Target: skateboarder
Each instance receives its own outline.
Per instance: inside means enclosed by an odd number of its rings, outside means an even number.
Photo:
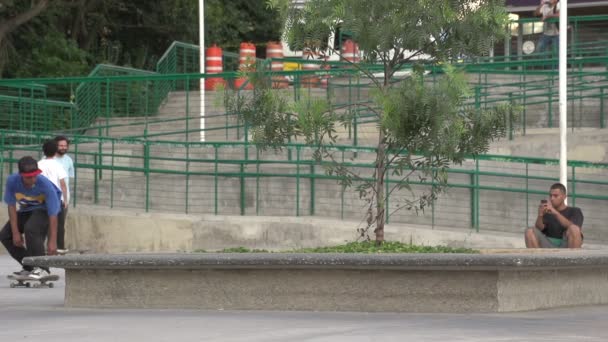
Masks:
[[[44,243],[47,238],[47,249],[46,254],[55,256],[57,248],[57,218],[60,211],[60,205],[61,191],[50,181],[45,177],[40,175],[41,171],[35,159],[27,155],[18,161],[18,172],[7,177],[4,201],[8,206],[9,220],[0,232],[0,241],[5,247],[11,256],[22,265],[24,269],[17,275],[28,275],[33,279],[39,279],[49,275],[49,271],[38,267],[23,266],[22,259],[27,256],[40,256],[45,255]],[[17,211],[17,202],[20,206]]]

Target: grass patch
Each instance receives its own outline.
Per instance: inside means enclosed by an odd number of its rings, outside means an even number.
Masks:
[[[476,250],[467,248],[458,248],[443,246],[422,246],[405,243],[386,241],[380,246],[376,246],[374,242],[353,242],[342,245],[312,248],[296,249],[280,251],[282,253],[352,253],[371,254],[394,253],[464,253],[473,254],[480,252]],[[223,253],[273,253],[269,251],[260,249],[251,249],[244,247],[236,247],[234,248],[228,248],[221,251]],[[198,250],[194,252],[207,252],[203,250]]]

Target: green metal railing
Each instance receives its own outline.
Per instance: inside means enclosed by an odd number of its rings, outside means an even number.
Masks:
[[[112,117],[119,117],[146,116],[157,111],[162,99],[157,94],[158,90],[155,83],[143,81],[131,82],[127,81],[119,82],[111,82],[115,77],[137,75],[152,76],[157,74],[143,70],[100,64],[89,74],[88,78],[96,79],[96,82],[83,82],[78,85],[75,92],[75,99],[78,109],[78,114],[70,128],[85,128],[91,126],[95,120],[101,117],[106,119],[106,123]]]
[[[323,165],[313,161],[311,147],[289,143],[282,152],[274,153],[261,151],[245,143],[233,142],[201,143],[73,136],[71,153],[76,165],[72,204],[76,206],[93,204],[116,208],[169,212],[244,215],[316,216],[352,219],[361,219],[363,204],[355,189],[342,189],[338,182],[341,177],[325,174]],[[519,232],[534,222],[539,199],[547,197],[548,187],[559,178],[558,161],[552,159],[483,155],[459,165],[453,165],[449,172],[449,191],[422,214],[396,210],[407,193],[396,191],[386,199],[390,214],[386,219],[388,223],[415,223],[442,226],[513,231]],[[586,237],[593,239],[604,239],[606,212],[603,208],[608,204],[607,188],[608,164],[573,161],[569,161],[569,204],[582,207],[584,212]],[[0,144],[19,136],[38,141],[31,147],[3,144],[0,181],[15,170],[18,157],[29,154],[36,156],[40,153],[39,143],[51,136],[12,131],[0,131]],[[374,148],[346,146],[333,146],[332,150],[336,158],[347,160],[356,153],[357,158],[346,163],[365,177],[372,174]],[[429,189],[434,185],[426,180],[411,183],[416,193]],[[399,183],[389,174],[387,189]]]

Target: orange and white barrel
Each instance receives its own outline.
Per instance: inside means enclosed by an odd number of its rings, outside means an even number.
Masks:
[[[303,75],[301,78],[301,84],[303,88],[310,88],[319,87],[319,76],[310,74],[308,75]],[[308,63],[304,62],[301,68],[305,71],[314,71],[312,70],[318,71],[320,68],[320,64],[316,63]],[[309,60],[313,60],[317,59],[318,55],[317,53],[310,50],[305,50],[303,54],[304,59]]]
[[[206,74],[223,73],[223,68],[222,49],[214,44],[214,45],[206,49],[205,54],[205,70]],[[205,78],[205,90],[215,90],[220,85],[224,85],[224,78]]]
[[[244,72],[250,72],[255,70],[256,49],[254,44],[244,42],[240,44],[239,57],[239,71]],[[247,78],[238,78],[235,81],[235,88],[240,89],[251,90],[253,89],[253,85],[247,81]],[[247,82],[247,83],[244,87],[242,86]]]
[[[271,63],[271,69],[273,72],[278,71],[284,71],[283,56],[284,58],[283,49],[283,45],[279,42],[268,42],[266,52],[266,57],[274,59],[281,59],[277,61],[273,60]],[[284,88],[288,87],[288,80],[283,76],[272,76],[272,88]]]
[[[359,63],[360,61],[360,53],[358,44],[353,41],[349,39],[344,42],[342,46],[341,53],[341,58],[343,61],[347,61],[353,63]]]

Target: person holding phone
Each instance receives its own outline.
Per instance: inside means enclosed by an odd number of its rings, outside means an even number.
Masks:
[[[535,223],[535,227],[528,228],[525,233],[526,248],[581,248],[583,240],[582,227],[584,218],[580,208],[567,206],[565,202],[567,195],[566,189],[563,184],[557,183],[550,186],[550,200],[541,200],[538,210],[538,215]]]

